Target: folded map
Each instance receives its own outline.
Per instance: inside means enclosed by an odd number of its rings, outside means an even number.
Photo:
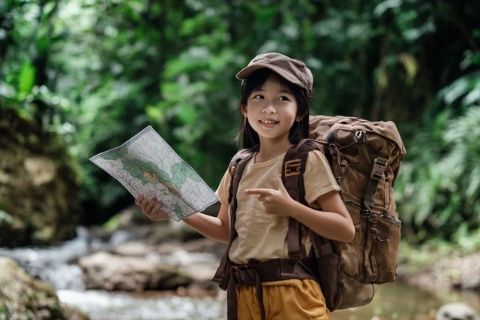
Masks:
[[[219,202],[214,192],[204,181],[164,140],[152,127],[148,126],[140,132],[121,145],[93,156],[90,160],[120,182],[135,198],[141,194],[147,197],[156,198],[163,203],[162,210],[168,213],[170,217],[177,221],[187,217],[196,212],[201,212]]]

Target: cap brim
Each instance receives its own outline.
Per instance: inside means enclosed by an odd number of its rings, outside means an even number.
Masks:
[[[265,68],[269,69],[276,73],[283,78],[290,82],[300,86],[301,87],[307,89],[304,84],[300,82],[297,78],[293,77],[291,74],[280,68],[273,66],[260,63],[254,63],[256,64],[249,65],[246,67],[242,69],[236,74],[236,78],[240,80],[246,80],[253,73],[258,70]]]

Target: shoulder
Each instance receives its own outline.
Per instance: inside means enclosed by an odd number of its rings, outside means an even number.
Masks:
[[[237,152],[232,158],[231,162],[233,162],[237,160],[237,159],[241,160],[253,154],[256,151],[253,149],[242,149],[238,151]]]
[[[230,161],[228,168],[228,172],[229,171],[233,174],[239,164],[244,160],[248,159],[252,157],[255,151],[254,149],[241,149],[234,155]]]
[[[323,144],[316,140],[312,139],[303,139],[296,145],[296,149],[299,154],[306,153],[308,153],[316,150],[321,151],[323,152],[324,148]]]
[[[328,161],[323,151],[321,150],[311,150],[308,155],[307,162],[313,162],[315,163],[320,162],[324,163],[328,165]]]

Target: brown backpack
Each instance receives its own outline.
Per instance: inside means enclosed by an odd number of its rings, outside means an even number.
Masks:
[[[292,278],[313,278],[320,283],[329,311],[364,305],[371,301],[375,292],[375,285],[395,280],[401,225],[396,209],[393,185],[399,169],[400,162],[406,153],[402,140],[393,122],[372,122],[358,118],[346,117],[310,116],[310,139],[305,139],[287,151],[282,167],[282,179],[291,197],[297,201],[306,204],[304,197],[303,175],[308,154],[311,150],[322,150],[329,161],[330,167],[341,189],[342,198],[354,222],[356,232],[353,242],[343,243],[328,240],[313,232],[293,219],[289,219],[287,238],[289,253],[289,259],[276,259],[273,263],[253,263],[246,266],[234,265],[228,258],[228,253],[231,243],[236,236],[235,226],[236,193],[244,166],[252,156],[252,150],[241,150],[233,159],[230,165],[231,181],[229,194],[230,214],[230,243],[214,279],[224,289],[228,288],[233,293],[236,284],[256,284],[259,290],[258,282]],[[234,298],[229,296],[229,319],[236,319],[230,309],[235,307]],[[257,291],[257,298],[261,301],[261,293]]]

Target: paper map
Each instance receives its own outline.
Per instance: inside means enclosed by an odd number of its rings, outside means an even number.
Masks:
[[[119,146],[93,156],[90,160],[95,164],[119,181],[135,198],[140,194],[160,200],[163,204],[161,209],[168,213],[171,218],[178,221],[196,212],[201,212],[218,201],[214,192],[203,180],[161,137],[152,127],[148,126],[126,142]]]

